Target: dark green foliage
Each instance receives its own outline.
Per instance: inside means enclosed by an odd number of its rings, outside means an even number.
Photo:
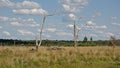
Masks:
[[[6,39],[0,39],[0,45],[5,46],[13,46],[14,44],[14,40],[15,42],[15,46],[35,46],[35,40],[20,40]],[[87,36],[86,38],[85,36],[83,41],[78,41],[78,46],[99,46],[97,45],[102,46],[103,46],[107,45],[112,46],[112,45],[109,40],[101,40],[93,41],[92,37],[91,37],[89,42]],[[73,46],[74,45],[74,41],[70,40],[50,40],[46,39],[48,40],[43,40],[42,45],[43,46]],[[115,45],[119,46],[120,44],[120,40],[116,40],[116,41]]]
[[[85,44],[88,40],[86,36],[85,36],[83,41]]]
[[[91,36],[90,40],[92,43],[93,40]]]

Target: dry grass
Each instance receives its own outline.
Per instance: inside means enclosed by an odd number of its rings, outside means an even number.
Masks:
[[[57,50],[48,49],[48,47],[40,47],[38,51],[30,50],[36,47],[25,47],[20,46],[16,47],[12,46],[13,47],[5,46],[6,47],[1,46],[0,49],[0,68],[64,68],[68,67],[69,68],[120,68],[120,47],[115,47],[113,50],[113,47],[104,46],[88,47],[80,47],[76,48],[72,47],[60,47],[61,49],[59,50],[55,49]]]

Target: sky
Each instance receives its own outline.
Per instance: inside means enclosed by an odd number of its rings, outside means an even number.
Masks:
[[[42,25],[43,20],[43,16],[51,14],[53,16],[49,16],[46,18],[45,25],[43,31],[42,37],[43,39],[58,40],[73,40],[73,26],[74,22],[76,23],[78,31],[79,30],[80,30],[78,40],[83,40],[84,36],[88,37],[88,40],[91,36],[93,39],[94,40],[109,40],[110,38],[110,36],[114,36],[116,39],[120,39],[120,7],[119,9],[120,4],[120,0],[0,0],[0,39],[14,39],[29,40],[33,40],[37,37],[39,39],[40,30]]]

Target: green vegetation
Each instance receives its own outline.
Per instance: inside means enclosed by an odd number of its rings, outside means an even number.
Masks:
[[[6,39],[0,39],[0,45],[5,46],[14,46],[12,45],[21,46],[35,46],[35,40],[20,40]],[[101,40],[93,41],[92,36],[89,41],[87,37],[86,37],[82,40],[84,41],[78,41],[78,46],[104,46],[108,45],[111,46],[112,45],[110,41],[108,40]],[[70,40],[65,41],[67,40],[50,40],[46,39],[48,40],[43,40],[42,45],[43,46],[73,46],[74,44],[74,42]],[[118,47],[120,44],[120,40],[116,40],[116,43],[115,43]]]
[[[40,47],[38,52],[34,51],[34,47],[18,46],[1,46],[0,49],[0,68],[120,68],[120,47],[118,46],[116,46],[113,50],[113,47],[107,46],[103,46],[87,47],[76,47],[78,48],[70,47],[57,47],[61,49],[57,50],[51,49],[56,47]]]

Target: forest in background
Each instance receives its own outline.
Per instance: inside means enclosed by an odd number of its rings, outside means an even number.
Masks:
[[[0,45],[3,46],[15,46],[13,45],[18,46],[35,46],[36,44],[36,40],[24,40],[10,39],[0,39]],[[81,41],[78,41],[77,45],[80,46],[112,46],[112,42],[111,44],[110,40],[99,40],[93,41],[92,36],[88,41],[88,38],[87,37],[83,37],[85,38]],[[74,45],[74,41],[72,40],[49,40],[47,39],[42,41],[42,46],[73,46]],[[113,43],[117,46],[120,46],[120,39],[118,39]]]

